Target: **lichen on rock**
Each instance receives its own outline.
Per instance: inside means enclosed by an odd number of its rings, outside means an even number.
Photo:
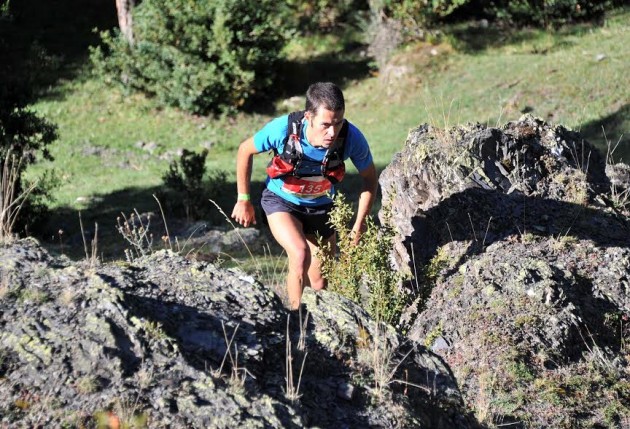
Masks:
[[[628,206],[620,205],[615,194],[629,188],[616,172],[628,171],[623,165],[607,166],[604,157],[577,133],[527,115],[498,129],[476,124],[441,130],[425,125],[411,131],[406,145],[380,177],[384,203],[394,207],[392,224],[398,233],[393,254],[398,269],[425,274],[408,287],[424,292],[405,313],[414,323],[408,335],[415,342],[424,342],[447,362],[464,394],[465,403],[483,424],[516,427],[595,427],[630,422],[630,398],[621,392],[630,376],[628,369],[630,308],[628,298],[630,272],[630,223]],[[615,398],[613,411],[604,397]],[[599,395],[584,394],[598,390]]]
[[[128,263],[90,266],[48,254],[36,241],[29,239],[0,247],[1,272],[11,292],[0,297],[0,423],[9,427],[81,427],[100,424],[101,419],[112,419],[126,426],[223,428],[246,427],[413,427],[450,428],[457,421],[463,428],[476,426],[474,421],[462,407],[461,397],[451,374],[437,356],[404,341],[390,328],[380,332],[395,359],[408,355],[392,379],[401,377],[403,369],[409,380],[420,385],[429,373],[437,386],[432,393],[411,386],[412,396],[405,395],[400,386],[388,388],[388,393],[373,401],[371,368],[357,364],[361,338],[359,326],[374,329],[375,324],[362,309],[332,293],[305,294],[305,311],[310,314],[310,322],[301,329],[272,290],[238,270],[227,270],[207,262],[192,261],[170,251],[160,251]],[[51,297],[45,300],[24,299],[22,291],[35,283]],[[287,384],[287,333],[293,360],[293,387]],[[305,337],[305,349],[298,349],[300,335]],[[288,396],[288,388],[296,388],[295,397]]]

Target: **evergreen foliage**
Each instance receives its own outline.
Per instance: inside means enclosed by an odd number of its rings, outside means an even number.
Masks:
[[[91,56],[98,73],[130,90],[137,90],[156,97],[159,103],[176,106],[194,113],[220,112],[238,109],[270,88],[274,75],[274,69],[284,42],[284,24],[279,13],[279,3],[271,0],[145,0],[133,10],[135,44],[130,46],[118,30],[102,33],[102,46],[93,48]]]
[[[31,111],[21,102],[20,98],[4,98],[0,95],[0,166],[4,166],[6,161],[9,169],[15,168],[14,178],[15,182],[12,186],[12,195],[1,195],[8,200],[14,200],[23,194],[25,188],[31,188],[30,184],[26,184],[23,176],[28,166],[36,162],[38,153],[46,159],[53,160],[46,146],[57,139],[57,126]],[[19,217],[15,225],[16,231],[31,230],[37,229],[47,210],[46,203],[50,198],[50,191],[59,184],[55,175],[49,172],[44,175],[37,185],[30,190],[21,208]],[[7,93],[5,86],[0,83],[0,94]]]
[[[506,21],[520,26],[557,27],[566,23],[593,20],[600,18],[606,11],[623,4],[622,0],[606,0],[600,1],[590,0],[496,0],[489,2],[482,2],[478,0],[468,1],[473,8],[478,7],[492,20]]]

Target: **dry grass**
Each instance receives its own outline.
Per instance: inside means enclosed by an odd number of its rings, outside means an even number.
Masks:
[[[97,423],[97,427],[111,429],[141,429],[149,427],[149,416],[147,412],[141,410],[139,395],[135,399],[123,398],[117,398],[111,411],[95,412],[95,418]]]
[[[5,159],[0,163],[0,242],[9,241],[14,238],[14,228],[24,203],[30,194],[36,187],[36,183],[32,183],[25,189],[21,193],[17,194],[17,188],[20,181],[20,172],[22,159],[18,159],[9,151],[6,155]]]
[[[150,232],[150,228],[151,216],[149,215],[143,218],[136,209],[128,217],[123,213],[116,219],[117,223],[116,229],[126,242],[132,246],[125,251],[127,259],[130,262],[137,258],[150,254],[152,250],[153,240],[153,236]],[[86,254],[87,257],[87,249]]]
[[[98,225],[96,222],[95,225],[94,236],[90,244],[90,251],[88,251],[88,247],[84,228],[81,216],[81,212],[79,212],[79,218],[81,233],[83,241],[86,261],[88,264],[89,268],[95,268],[99,262],[98,253]]]
[[[66,307],[67,307],[74,304],[78,296],[78,295],[77,291],[72,288],[65,288],[59,295],[57,299],[59,303],[60,303]]]
[[[222,326],[226,347],[226,351],[220,366],[218,369],[211,371],[212,375],[217,378],[221,376],[224,366],[229,358],[231,368],[229,380],[231,386],[236,389],[241,389],[244,387],[246,379],[248,375],[255,378],[246,368],[239,366],[238,349],[236,345],[234,345],[234,351],[232,351],[232,345],[240,324],[237,324],[229,340],[224,322],[222,322]]]
[[[478,391],[473,404],[472,405],[476,418],[483,423],[492,423],[494,419],[494,413],[492,409],[492,399],[494,395],[495,381],[495,375],[488,372],[483,372],[478,379]]]
[[[306,359],[308,352],[304,352],[301,366],[298,377],[297,383],[295,383],[293,365],[292,344],[290,338],[290,316],[287,316],[286,342],[285,365],[286,374],[285,379],[285,396],[289,401],[294,402],[298,401],[301,396],[299,392]],[[299,329],[303,329],[301,325]]]
[[[624,211],[630,206],[630,188],[623,186],[615,175],[615,167],[614,154],[618,147],[621,141],[621,135],[615,145],[613,146],[606,136],[605,131],[603,130],[605,140],[607,145],[606,162],[606,172],[609,177],[611,185],[610,186],[610,198],[615,208]]]
[[[134,378],[137,380],[138,385],[141,389],[145,389],[149,387],[153,382],[155,378],[153,368],[141,368],[138,372],[134,374]]]
[[[371,392],[376,399],[381,400],[385,398],[390,391],[389,388],[392,383],[398,383],[424,390],[428,393],[432,392],[426,386],[422,386],[403,380],[394,378],[400,366],[411,353],[414,349],[412,348],[402,357],[398,355],[396,348],[387,338],[385,325],[379,324],[376,327],[376,334],[371,336],[365,328],[360,326],[357,358],[360,364],[369,369],[371,373],[373,382]]]
[[[98,380],[95,376],[89,375],[79,378],[75,383],[75,389],[81,394],[89,394],[94,393],[101,387]]]

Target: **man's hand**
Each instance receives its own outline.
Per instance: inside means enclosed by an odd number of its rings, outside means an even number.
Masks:
[[[243,226],[248,227],[256,223],[254,207],[251,201],[245,200],[239,200],[235,205],[231,216],[234,220]]]
[[[251,226],[252,224],[256,224],[254,208],[249,198],[252,166],[254,154],[258,153],[255,147],[253,137],[250,137],[241,143],[237,154],[236,165],[237,186],[238,198],[237,202],[234,207],[231,217],[237,222],[245,227]]]
[[[366,230],[365,222],[361,222],[361,223],[357,225],[357,224],[354,225],[351,231],[352,243],[354,245],[358,245],[361,238],[361,237]]]

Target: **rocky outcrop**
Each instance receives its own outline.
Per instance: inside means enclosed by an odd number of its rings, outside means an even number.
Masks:
[[[474,245],[487,245],[511,235],[575,235],[605,242],[623,243],[628,236],[628,225],[614,213],[605,213],[606,203],[613,204],[609,197],[611,183],[606,174],[605,161],[598,151],[576,133],[559,126],[552,126],[530,116],[526,116],[519,121],[506,124],[503,129],[489,128],[479,124],[443,130],[423,126],[411,131],[404,149],[396,155],[379,179],[382,189],[384,205],[394,207],[393,220],[403,239],[396,244],[395,259],[400,268],[411,266],[411,247],[415,256],[424,259],[432,256],[440,245],[453,241],[469,242]]]
[[[411,131],[404,148],[380,176],[384,207],[391,206],[392,223],[398,233],[393,258],[398,268],[420,274],[409,286],[418,297],[405,314],[411,326],[409,339],[426,344],[448,363],[464,393],[465,401],[481,422],[489,426],[530,427],[627,427],[630,422],[630,370],[628,366],[630,303],[630,223],[624,197],[627,193],[627,165],[607,166],[604,158],[575,132],[526,116],[497,129],[476,124],[442,131],[425,125]]]
[[[287,313],[277,296],[268,288],[239,271],[223,269],[210,263],[190,260],[164,250],[128,263],[104,264],[74,263],[63,257],[52,257],[33,240],[0,245],[0,425],[4,427],[140,427],[163,428],[310,427],[335,428],[396,427],[432,428],[477,427],[465,409],[457,385],[444,361],[421,345],[401,338],[390,328],[375,324],[361,308],[333,293],[305,291],[303,315]]]

